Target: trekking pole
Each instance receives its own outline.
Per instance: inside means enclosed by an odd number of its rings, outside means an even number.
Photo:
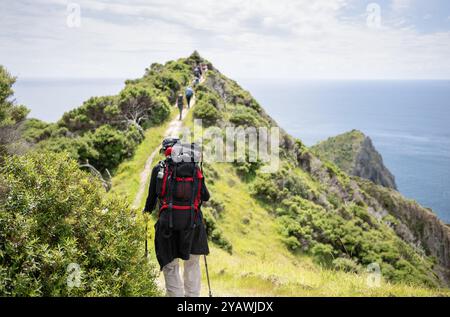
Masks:
[[[148,224],[146,220],[145,233],[145,257],[148,258]]]
[[[145,214],[145,211],[144,213],[145,229],[145,258],[148,258],[148,220]]]
[[[204,255],[204,259],[206,272],[207,279],[209,292],[209,297],[212,297],[211,287],[210,284],[210,280],[209,275],[207,262],[206,255]]]

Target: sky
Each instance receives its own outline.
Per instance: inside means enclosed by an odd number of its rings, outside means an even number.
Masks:
[[[138,78],[150,64],[188,56],[196,49],[225,74],[234,78],[275,79],[450,79],[450,0],[390,0],[370,1],[348,0],[194,0],[190,1],[160,0],[78,0],[74,1],[58,0],[0,0],[0,63],[8,68],[14,75],[24,78]]]

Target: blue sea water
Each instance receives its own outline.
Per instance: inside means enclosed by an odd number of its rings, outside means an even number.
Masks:
[[[450,223],[450,81],[297,81],[281,80],[275,81],[240,79],[239,83],[253,94],[271,116],[289,133],[301,139],[309,146],[329,137],[354,129],[359,129],[372,138],[374,144],[383,157],[385,164],[395,176],[399,189],[405,196],[416,200],[425,206],[433,209],[443,221]],[[57,121],[63,113],[80,105],[91,96],[109,95],[118,93],[123,86],[124,79],[56,80],[19,80],[15,87],[17,102],[27,105],[32,110],[30,116],[49,121]]]
[[[28,79],[19,78],[14,86],[16,102],[25,105],[31,109],[30,117],[37,118],[49,122],[57,122],[65,112],[75,108],[81,106],[83,102],[93,96],[97,96],[116,95],[124,86],[124,79]]]
[[[426,207],[430,207],[445,223],[450,223],[450,81],[282,81],[244,80],[238,81],[263,105],[266,110],[287,132],[300,139],[308,145],[312,145],[329,137],[354,129],[359,129],[372,138],[374,145],[383,157],[385,164],[395,176],[399,191],[407,197],[416,200]]]

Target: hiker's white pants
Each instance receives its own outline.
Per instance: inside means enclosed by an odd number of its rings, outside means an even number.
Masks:
[[[163,274],[164,274],[167,296],[172,297],[199,297],[201,285],[201,275],[199,259],[201,255],[192,255],[191,253],[189,260],[184,261],[184,274],[183,272],[184,281],[181,279],[179,269],[179,258],[175,259],[171,262],[163,267]]]

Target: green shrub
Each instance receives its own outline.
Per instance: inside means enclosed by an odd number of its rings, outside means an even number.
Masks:
[[[89,135],[86,137],[73,138],[65,137],[53,137],[45,140],[39,143],[36,148],[38,150],[50,151],[55,153],[59,153],[64,152],[68,153],[72,159],[77,160],[84,163],[88,159],[95,160],[93,159],[98,159],[99,155],[98,151],[95,149],[91,139],[90,140]]]
[[[0,296],[153,296],[157,294],[155,269],[143,256],[143,242],[144,232],[143,225],[135,221],[137,216],[130,211],[126,202],[115,198],[106,199],[101,184],[78,169],[78,164],[65,154],[42,152],[7,158],[0,171]],[[81,269],[80,284],[72,288],[68,287],[67,281],[72,279],[68,270],[70,263],[76,263]]]
[[[347,272],[357,273],[361,272],[361,268],[354,260],[346,258],[338,257],[340,258],[337,258],[332,261],[332,265],[334,269]]]
[[[59,126],[65,127],[74,133],[80,134],[94,130],[102,125],[112,122],[119,121],[120,112],[117,107],[117,98],[112,96],[106,96],[104,97],[93,97],[84,102],[82,106],[65,113],[62,118],[58,123]]]
[[[248,180],[254,177],[259,169],[263,164],[262,164],[261,160],[257,159],[256,161],[250,161],[250,156],[248,152],[248,148],[247,147],[245,154],[245,158],[243,161],[239,161],[235,160],[233,163],[239,176],[244,179]]]
[[[233,112],[232,115],[229,120],[233,123],[237,125],[259,127],[260,123],[261,122],[257,119],[261,116],[253,109],[239,104]]]
[[[37,119],[29,119],[24,122],[22,129],[22,137],[28,142],[33,143],[37,143],[46,139],[57,133],[56,132],[58,127],[54,124],[47,123]],[[68,130],[66,129],[63,133]]]
[[[298,240],[298,239],[292,236],[287,236],[289,237],[284,237],[283,236],[282,241],[286,246],[289,250],[294,251],[298,250],[301,246],[301,245]]]
[[[280,204],[285,199],[290,196],[299,196],[303,198],[308,199],[312,192],[307,183],[302,178],[295,174],[287,166],[283,166],[280,170],[275,173],[269,174],[257,174],[258,177],[254,181],[252,193],[256,196],[274,204]],[[255,172],[261,165],[255,165],[251,171]]]
[[[170,117],[171,108],[169,102],[164,98],[158,98],[155,102],[155,103],[151,111],[148,122],[151,125],[156,125],[160,124]],[[147,126],[148,128],[148,123]]]
[[[209,125],[215,124],[221,117],[221,116],[219,112],[215,107],[210,104],[203,102],[199,101],[195,107],[194,106],[194,111],[193,113],[194,117],[198,119],[202,119],[204,124]]]
[[[333,254],[334,254],[334,250],[332,246],[328,244],[317,243],[312,247],[311,252],[313,256],[314,256],[317,261],[323,265],[329,265],[332,261],[334,257]]]
[[[271,175],[264,174],[262,175],[258,175],[252,187],[252,194],[259,198],[263,199],[266,202],[271,202],[273,203],[278,201],[279,193],[278,189],[275,184],[271,181]]]
[[[91,139],[93,147],[98,153],[98,156],[92,157],[86,157],[90,162],[94,166],[99,170],[102,171],[106,169],[113,170],[126,158],[131,157],[137,144],[133,140],[127,137],[127,134],[116,130],[108,125],[104,125],[94,131],[95,132],[86,136],[86,137]],[[82,156],[79,160],[83,160]]]

